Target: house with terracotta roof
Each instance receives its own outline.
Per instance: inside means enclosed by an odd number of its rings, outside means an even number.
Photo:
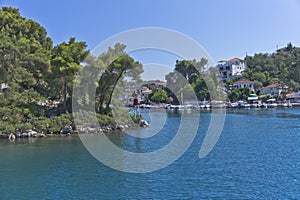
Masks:
[[[246,87],[250,89],[250,91],[254,91],[255,90],[254,87],[253,81],[247,80],[240,80],[236,82],[232,85],[233,90],[234,89],[239,89],[246,88]]]
[[[269,85],[261,89],[261,93],[266,94],[274,95],[277,94],[277,95],[281,94],[283,88],[278,84],[274,84],[276,83]]]
[[[234,58],[227,61],[221,60],[223,61],[219,61],[219,63],[217,66],[219,72],[223,81],[230,80],[228,79],[235,78],[242,79],[242,75],[243,73],[247,68],[247,64],[245,60],[238,58]]]

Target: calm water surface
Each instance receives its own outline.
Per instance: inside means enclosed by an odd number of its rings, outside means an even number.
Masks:
[[[180,159],[162,170],[143,174],[135,174],[119,172],[104,165],[92,157],[84,147],[78,136],[41,139],[26,139],[10,142],[0,139],[0,199],[185,199],[218,198],[226,199],[289,198],[300,199],[300,109],[271,109],[269,110],[228,110],[225,125],[221,137],[212,152],[205,158],[199,160],[198,155],[211,116],[210,112],[201,113],[198,133],[191,146]],[[144,139],[140,139],[119,133],[114,133],[109,136],[114,143],[124,149],[136,152],[148,152],[161,148],[172,140],[176,133],[180,119],[180,114],[168,113],[165,126],[159,133],[152,137]],[[150,129],[140,129],[131,131],[142,134],[150,134],[151,130],[155,129],[159,130],[157,126]],[[164,113],[151,111],[156,120],[163,120]],[[191,113],[189,117],[192,124],[199,113]],[[148,113],[144,113],[145,117],[149,117]]]

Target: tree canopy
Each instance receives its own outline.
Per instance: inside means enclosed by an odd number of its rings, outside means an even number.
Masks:
[[[277,83],[289,86],[291,90],[298,90],[300,89],[299,85],[300,81],[300,48],[294,46],[289,42],[286,47],[282,48],[271,54],[263,53],[256,54],[253,56],[248,56],[245,58],[248,64],[248,68],[246,72],[243,76],[247,79],[260,82],[262,86],[266,86],[273,83]]]
[[[0,133],[13,132],[17,130],[21,131],[31,129],[42,131],[59,129],[63,126],[70,125],[73,123],[71,112],[73,84],[78,81],[84,84],[92,84],[91,86],[96,87],[96,98],[100,112],[107,115],[111,111],[109,110],[114,91],[118,89],[118,83],[126,83],[125,77],[130,77],[131,80],[140,81],[140,75],[143,71],[142,65],[134,60],[126,54],[125,50],[126,46],[118,43],[113,47],[109,47],[108,50],[97,57],[90,55],[85,42],[76,40],[75,38],[71,37],[68,42],[63,42],[54,46],[52,41],[43,27],[35,21],[22,17],[17,9],[9,7],[3,7],[0,11],[0,124]],[[88,105],[91,101],[90,96],[82,96],[74,101],[80,101]],[[103,123],[113,123],[113,119],[107,120],[104,116],[97,115]],[[81,70],[84,75],[78,80],[75,78]],[[93,77],[96,81],[92,83],[88,80]]]

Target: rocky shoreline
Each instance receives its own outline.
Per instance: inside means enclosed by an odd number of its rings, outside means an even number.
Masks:
[[[117,130],[123,130],[136,127],[143,127],[145,128],[150,126],[147,121],[143,120],[139,120],[141,121],[137,124],[114,125],[99,126],[95,126],[81,125],[76,127],[78,128],[74,130],[72,126],[66,126],[59,130],[61,131],[52,132],[48,131],[44,132],[45,131],[28,130],[23,132],[17,131],[14,133],[8,133],[0,134],[0,139],[5,139],[13,141],[14,140],[18,138],[42,138],[60,136],[64,136],[74,134],[83,134],[87,133],[91,134],[106,133],[110,133]]]

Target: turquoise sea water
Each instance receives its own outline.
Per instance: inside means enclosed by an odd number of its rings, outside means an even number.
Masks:
[[[197,136],[191,146],[177,161],[165,168],[154,172],[138,174],[119,172],[104,165],[90,155],[83,145],[78,136],[62,137],[39,139],[24,139],[11,142],[0,139],[0,199],[199,199],[203,198],[248,199],[266,198],[271,199],[282,199],[289,198],[300,199],[300,109],[243,110],[228,110],[223,131],[219,140],[210,154],[203,159],[199,159],[198,154],[211,116],[211,112],[201,112],[200,117],[200,123]],[[139,139],[117,132],[109,135],[111,141],[123,149],[135,152],[149,152],[161,148],[172,140],[176,133],[176,128],[180,121],[180,114],[168,113],[164,128],[159,133],[152,137],[144,139]],[[151,111],[157,121],[167,114]],[[192,112],[189,117],[192,125],[199,113]],[[142,134],[148,134],[150,129],[138,129],[132,131]],[[144,112],[145,117],[150,116]]]

